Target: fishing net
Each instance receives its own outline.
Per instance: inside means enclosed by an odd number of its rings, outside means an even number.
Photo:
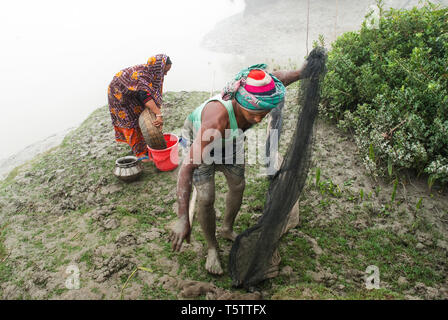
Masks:
[[[325,49],[317,47],[309,54],[303,76],[307,79],[301,80],[301,88],[298,101],[302,107],[298,119],[293,138],[280,168],[272,177],[268,191],[263,213],[257,224],[240,234],[236,239],[232,247],[229,259],[229,272],[235,286],[249,289],[263,280],[274,277],[278,274],[278,267],[280,259],[277,249],[279,241],[284,231],[291,212],[299,197],[305,183],[310,166],[313,136],[313,130],[315,119],[318,113],[318,107],[320,96],[320,86],[326,70],[325,65],[327,55]]]

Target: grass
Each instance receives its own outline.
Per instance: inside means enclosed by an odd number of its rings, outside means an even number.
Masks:
[[[91,270],[93,267],[94,266],[93,261],[93,250],[91,249],[89,249],[83,253],[80,258],[80,262],[84,262],[86,264],[87,270]]]
[[[68,289],[64,287],[65,288],[57,288],[50,292],[47,298],[48,299],[49,299],[60,296],[64,293],[68,291],[70,289]]]
[[[91,288],[91,292],[96,294],[100,294],[101,293],[99,289],[100,288],[95,287],[93,288]]]
[[[295,271],[298,278],[305,280],[307,277],[307,271],[315,271],[316,265],[315,255],[309,242],[306,240],[291,233],[285,236],[279,249],[280,255],[282,258],[282,264],[285,266],[290,266]]]
[[[18,174],[20,171],[21,166],[19,166],[15,168],[8,174],[8,176],[4,179],[3,183],[6,185],[12,182]]]
[[[177,279],[211,282],[221,288],[233,291],[230,275],[213,276],[205,272],[205,239],[196,220],[191,237],[197,242],[194,247],[186,247],[179,253],[173,253],[165,227],[177,216],[174,210],[176,174],[159,172],[150,164],[145,166],[145,173],[137,183],[126,184],[119,181],[111,174],[114,158],[128,153],[127,146],[111,144],[104,149],[106,153],[100,157],[80,159],[77,155],[85,148],[82,141],[88,137],[87,131],[96,132],[98,123],[108,116],[106,106],[93,113],[79,128],[68,135],[60,147],[33,160],[29,170],[34,175],[31,183],[25,187],[15,182],[21,168],[10,174],[7,187],[2,183],[0,195],[13,200],[15,194],[30,194],[21,211],[24,218],[16,228],[29,233],[16,235],[29,254],[28,260],[22,263],[15,257],[0,264],[0,283],[17,282],[18,275],[37,265],[43,266],[46,272],[55,273],[75,258],[89,271],[94,271],[94,260],[104,258],[96,256],[97,248],[108,245],[111,249],[110,256],[119,254],[153,270],[154,284],[147,283],[137,275],[130,282],[136,283],[140,299],[177,299],[179,292],[176,288],[166,290],[158,281],[162,276],[171,275]],[[259,289],[264,291],[268,299],[400,299],[417,281],[433,287],[443,283],[446,271],[446,253],[434,245],[443,235],[436,232],[425,216],[426,197],[411,198],[412,208],[398,209],[403,202],[400,196],[400,184],[359,188],[356,178],[332,176],[333,172],[316,159],[300,199],[300,225],[282,238],[279,247],[281,259],[280,268],[290,267],[293,274],[284,274],[260,284]],[[261,167],[249,164],[246,168],[246,185],[242,207],[236,221],[235,230],[241,232],[257,223],[265,203],[268,180],[258,175]],[[175,112],[166,112],[167,131],[172,132],[181,126],[188,112],[208,97],[207,93],[185,93],[184,98],[169,92],[164,97],[168,108],[176,108]],[[379,266],[381,281],[387,286],[378,290],[366,290],[360,277],[369,265]],[[216,176],[216,209],[223,215],[225,211],[225,194],[228,189],[224,176],[219,172]],[[130,275],[127,271],[114,274],[105,282],[110,288],[107,297],[118,297],[121,286]],[[50,210],[52,205],[63,199],[74,199],[81,202],[76,208],[55,213]],[[228,270],[228,253],[232,246],[229,241],[218,238],[223,269]],[[138,241],[133,246],[117,246],[116,239],[122,231],[131,232]],[[425,245],[425,250],[417,250],[417,231],[432,235],[433,245]],[[401,234],[391,227],[398,221],[405,226],[409,210],[417,217],[408,227],[408,231]],[[110,205],[116,206],[106,217],[96,220],[90,217],[91,211]],[[0,229],[0,262],[8,253],[3,243],[8,236],[5,229]],[[122,222],[115,230],[102,230],[104,220],[112,218]],[[324,271],[335,276],[332,282],[315,280],[312,275]],[[102,196],[102,188],[111,184],[122,186],[121,191]],[[140,240],[156,227],[160,232],[159,237],[146,243]],[[84,197],[90,191],[95,195],[93,204],[75,198],[79,192]],[[285,129],[295,121],[290,106],[286,111]],[[66,290],[58,288],[48,293],[48,297],[64,296]],[[45,214],[38,214],[30,208],[35,203],[44,207]],[[178,264],[177,276],[162,260]],[[47,181],[54,169],[59,167],[67,169]],[[49,256],[46,247],[58,243],[57,250]],[[16,297],[27,297],[23,282]],[[401,275],[407,279],[408,285],[400,285],[396,282]],[[310,239],[314,239],[323,253],[317,254]],[[135,219],[131,226],[124,223],[128,216]],[[95,287],[90,291],[106,296],[104,292]],[[88,273],[83,273],[83,281],[90,281]],[[222,216],[216,220],[219,229],[222,222]],[[281,151],[285,152],[287,145],[282,144]],[[387,196],[384,203],[380,201],[381,196]],[[68,241],[78,232],[76,239]],[[84,187],[89,188],[87,192],[81,191]]]
[[[13,273],[13,269],[12,266],[5,261],[5,262],[0,263],[0,283],[3,283],[9,281]],[[2,261],[4,259],[3,257]]]
[[[4,244],[7,232],[6,227],[8,225],[5,225],[0,228],[0,262],[7,258],[8,252]]]
[[[336,300],[386,300],[403,299],[403,295],[391,291],[386,289],[372,290],[351,290],[343,294],[339,293],[320,284],[306,283],[308,284],[301,284],[293,286],[288,286],[280,290],[271,298],[274,300],[321,300],[325,299]]]
[[[443,282],[444,276],[435,266],[435,264],[444,264],[444,253],[436,251],[429,256],[425,253],[415,249],[417,241],[414,235],[407,233],[400,235],[387,228],[379,229],[372,227],[360,229],[353,227],[353,220],[363,213],[371,214],[369,208],[362,207],[366,211],[353,211],[334,220],[326,222],[325,226],[315,227],[311,225],[313,221],[310,211],[303,210],[301,231],[318,240],[319,246],[327,253],[320,257],[319,262],[322,268],[328,268],[337,274],[343,273],[341,266],[346,270],[364,270],[369,265],[377,265],[381,272],[381,278],[388,282],[394,290],[401,290],[396,283],[399,276],[404,276],[410,281],[419,281],[431,286]],[[304,242],[298,245],[305,252],[310,255],[309,249]],[[298,269],[302,266],[290,265]],[[407,257],[409,261],[403,260],[403,256]],[[425,231],[431,231],[430,227]]]
[[[359,218],[366,221],[386,218],[393,221],[398,214],[398,206],[402,201],[396,201],[397,191],[397,179],[392,190],[391,202],[382,207],[378,207],[377,199],[381,194],[382,188],[378,186],[368,197],[364,189],[356,190],[348,188],[353,186],[353,179],[345,180],[341,188],[330,179],[323,179],[323,171],[318,168],[314,170],[314,177],[309,179],[301,198],[301,222],[299,231],[316,240],[323,253],[317,257],[309,242],[293,233],[287,234],[282,240],[280,247],[282,259],[281,267],[289,266],[294,270],[293,281],[299,283],[288,287],[291,277],[281,275],[272,281],[279,289],[273,294],[272,299],[402,299],[406,290],[411,289],[412,285],[400,285],[396,282],[401,275],[411,283],[421,282],[428,286],[436,286],[444,281],[445,275],[437,266],[446,265],[446,255],[443,251],[429,248],[424,252],[415,248],[418,241],[413,233],[407,232],[400,234],[387,227],[380,228],[370,222],[367,227],[360,228],[355,225]],[[369,265],[379,266],[381,279],[388,287],[378,290],[368,291],[359,284],[360,279],[351,275],[352,270],[364,272]],[[341,212],[338,202],[348,204],[352,208],[340,214],[335,218],[316,224],[316,217],[327,212],[332,204],[337,204],[337,210]],[[327,270],[336,276],[335,283],[329,287],[323,283],[316,283],[308,274],[317,270]],[[444,237],[434,229],[425,219],[417,219],[413,229],[433,235],[433,243]],[[339,286],[343,286],[344,290],[333,290]],[[317,206],[311,206],[312,201],[317,201]]]
[[[146,284],[144,284],[141,296],[145,300],[171,300],[176,299],[176,296],[175,296],[170,292],[165,289],[164,289],[162,285],[156,286],[157,285],[151,286],[151,287]]]

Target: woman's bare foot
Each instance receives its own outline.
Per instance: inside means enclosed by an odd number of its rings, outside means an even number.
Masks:
[[[206,263],[205,267],[208,272],[212,274],[218,275],[222,275],[223,274],[223,270],[220,263],[218,253],[216,249],[209,249],[208,251]]]

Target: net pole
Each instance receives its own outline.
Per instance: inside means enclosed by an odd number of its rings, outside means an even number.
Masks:
[[[337,32],[337,28],[338,12],[338,0],[336,0],[336,10],[335,19],[334,30],[333,41],[337,40],[336,39]]]
[[[307,28],[306,41],[306,45],[307,57],[309,52],[308,47],[309,31],[309,17],[310,5],[310,1],[308,0],[307,3]]]

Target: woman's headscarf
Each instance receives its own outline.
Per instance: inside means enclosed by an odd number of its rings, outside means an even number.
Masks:
[[[265,111],[270,110],[280,105],[284,98],[286,91],[286,89],[282,82],[273,75],[268,73],[273,80],[275,85],[275,91],[270,95],[252,93],[247,91],[245,87],[247,78],[251,70],[257,69],[263,71],[267,68],[266,64],[256,64],[240,71],[231,82],[228,83],[222,92],[222,99],[225,100],[235,99],[246,109],[257,111]]]
[[[142,75],[140,79],[141,84],[145,85],[154,100],[158,106],[161,106],[162,102],[163,85],[164,77],[164,71],[168,57],[164,54],[157,54],[157,55],[150,57],[147,62],[145,70]]]
[[[162,99],[164,75],[164,71],[167,61],[167,55],[163,54],[158,54],[149,58],[146,64],[143,65],[139,65],[125,69],[117,73],[115,76],[128,91],[143,91],[148,92],[159,107],[162,105]]]

